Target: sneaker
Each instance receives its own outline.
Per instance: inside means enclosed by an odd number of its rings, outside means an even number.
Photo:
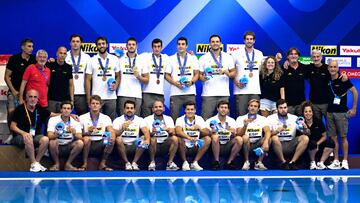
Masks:
[[[190,169],[189,163],[186,161],[184,162],[183,162],[182,166],[182,170],[185,171],[189,171]]]
[[[310,164],[310,170],[316,170],[317,168],[316,162],[315,161],[311,161]]]
[[[156,166],[155,161],[151,161],[151,162],[148,167],[148,170],[151,171],[155,171],[156,170]]]
[[[347,160],[343,160],[341,164],[342,169],[349,170],[348,160],[347,162]]]
[[[214,161],[212,165],[212,170],[220,170],[220,165],[219,161]]]
[[[332,170],[337,170],[341,169],[341,166],[339,165],[341,165],[339,161],[340,160],[334,160],[331,164],[326,167]]]
[[[325,163],[321,161],[317,163],[317,169],[319,170],[323,170],[327,168],[324,164]]]
[[[260,162],[255,163],[254,169],[257,170],[267,170],[267,166],[266,168],[263,163],[259,161]]]
[[[132,162],[132,164],[131,165],[133,170],[138,171],[140,170],[137,163],[136,162]]]
[[[204,169],[199,165],[197,161],[194,161],[191,165],[191,167],[190,165],[191,170],[200,171]]]
[[[127,162],[125,165],[125,170],[129,171],[132,170],[132,166],[130,162]]]
[[[247,159],[247,161],[245,161],[243,165],[242,170],[249,170],[250,168],[250,163]]]
[[[232,163],[234,162],[229,162],[231,163],[227,163],[225,166],[225,169],[230,170],[237,170],[236,166]]]
[[[40,166],[40,163],[38,162],[34,162],[32,163],[31,164],[30,171],[33,172],[41,172],[42,170]]]
[[[287,162],[283,162],[282,164],[281,162],[280,168],[283,170],[289,170],[290,168],[289,169],[289,164]]]
[[[293,163],[289,163],[289,169],[292,170],[298,170],[298,167],[297,167],[295,162],[291,162]]]
[[[179,167],[173,162],[171,162],[169,166],[169,163],[166,168],[166,170],[175,170],[173,171],[179,170]]]
[[[48,169],[39,163],[41,162],[37,162],[39,165],[42,172],[46,171]]]

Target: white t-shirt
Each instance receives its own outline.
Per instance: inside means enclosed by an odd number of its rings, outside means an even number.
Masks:
[[[160,127],[163,128],[166,126],[168,128],[174,128],[174,123],[173,119],[169,116],[165,115],[163,115],[163,119],[161,122],[161,123]],[[167,131],[161,130],[160,132],[155,134],[154,136],[156,137],[157,141],[157,143],[162,143],[167,139],[169,135]],[[146,125],[150,131],[151,132],[152,132],[154,119],[154,115],[153,114],[144,118],[144,121]]]
[[[249,123],[247,126],[245,133],[245,135],[248,135],[250,140],[250,143],[254,143],[256,142],[263,137],[263,129],[265,126],[269,126],[266,121],[266,117],[264,117],[260,115],[256,115],[256,119]],[[244,126],[244,120],[249,118],[247,113],[246,115],[240,116],[236,119],[236,121],[238,128],[243,128]]]
[[[93,141],[103,140],[103,136],[106,130],[106,127],[111,126],[112,126],[112,122],[110,117],[104,114],[100,113],[99,112],[99,117],[97,123],[92,121],[90,114],[90,112],[89,112],[79,116],[80,120],[83,130],[84,133],[87,133],[89,127],[93,126],[97,127],[97,132],[91,134],[89,138]]]
[[[226,74],[219,75],[219,69],[210,53],[211,52],[208,52],[199,59],[200,69],[203,73],[206,67],[211,67],[213,70],[213,77],[209,80],[203,82],[203,85],[202,96],[230,96],[229,85],[229,78]],[[226,69],[230,70],[235,68],[234,63],[232,57],[228,54],[224,52],[221,52],[222,58],[222,69]],[[218,62],[220,59],[220,55],[217,59]]]
[[[206,121],[205,125],[207,129],[212,130],[212,129],[210,126],[211,122],[214,120],[215,120],[217,124],[216,128],[218,129],[217,135],[218,133],[220,145],[221,144],[225,144],[231,140],[232,139],[231,134],[231,132],[227,130],[228,127],[236,129],[237,127],[236,121],[232,118],[228,116],[226,116],[225,123],[221,123],[218,117],[218,115],[216,115],[206,120]]]
[[[86,74],[92,74],[92,95],[98,95],[104,100],[112,99],[116,99],[117,98],[116,93],[116,91],[109,91],[107,82],[109,78],[113,78],[115,81],[115,73],[119,72],[119,67],[120,67],[118,58],[116,56],[109,54],[107,54],[107,58],[105,60],[100,57],[98,53],[90,59],[87,65],[86,72]],[[106,79],[107,80],[103,81],[103,71],[101,67],[98,59],[100,59],[104,68],[106,64],[107,59],[109,61],[108,66],[108,68],[106,72]]]
[[[187,60],[185,65],[184,74],[183,76],[187,78],[189,82],[193,77],[194,75],[194,71],[199,70],[199,63],[195,55],[186,54],[187,56]],[[181,75],[180,66],[178,60],[177,53],[170,57],[170,60],[169,65],[165,71],[167,73],[171,74],[172,79],[175,81],[179,81],[182,76]],[[173,85],[171,85],[170,92],[170,96],[177,95],[188,95],[193,94],[191,95],[196,95],[196,89],[195,85],[190,86],[183,89],[179,89],[179,88]],[[184,64],[184,58],[180,56],[180,61],[182,67]]]
[[[134,68],[138,69],[140,75],[150,72],[142,65],[141,66],[142,60],[140,55],[138,55],[134,58],[130,58],[131,67],[129,64],[129,58],[125,53],[120,59],[120,82],[118,92],[118,96],[142,98],[142,89],[141,82],[134,76],[133,72]],[[135,61],[135,66],[134,64]]]
[[[65,127],[65,129],[62,129],[63,131],[63,133],[62,135],[58,135],[57,139],[56,139],[59,145],[66,145],[72,142],[74,138],[74,135],[69,131],[69,127],[74,128],[76,131],[76,133],[80,133],[82,132],[81,128],[81,124],[72,118],[70,116],[70,118],[69,122],[65,123],[61,118],[61,115],[57,115],[59,116],[52,117],[49,119],[47,128],[47,132],[52,132],[56,134],[58,134],[60,133],[61,129],[58,129],[56,129],[56,125],[59,123],[63,123]]]
[[[248,60],[245,51],[245,49],[238,49],[232,54],[237,71],[237,74],[235,79],[239,81],[239,79],[243,77],[245,75],[248,79],[248,83],[245,87],[241,89],[234,84],[234,94],[261,94],[259,77],[260,67],[263,60],[263,54],[260,50],[254,49],[254,52],[250,53],[249,52],[249,56],[250,62],[252,59],[252,55],[255,54],[254,59],[254,66],[252,72],[253,76],[249,78],[250,70],[248,66]]]
[[[195,125],[199,125],[201,129],[206,128],[205,122],[203,118],[200,116],[195,115],[195,119],[191,123],[187,118],[185,123],[185,115],[182,116],[176,119],[176,125],[175,123],[176,128],[178,126],[182,128],[184,132],[185,133],[191,137],[200,138],[200,131],[198,130],[192,130],[191,126]],[[194,146],[192,142],[191,144],[191,141],[187,139],[184,139],[185,143],[185,145],[189,148],[193,147]]]
[[[91,57],[87,54],[85,52],[81,51],[80,55],[81,55],[79,68],[78,73],[75,73],[75,71],[73,63],[71,57],[70,51],[68,51],[65,60],[65,62],[72,66],[73,75],[74,91],[74,95],[84,95],[85,93],[85,76],[86,66]],[[74,57],[75,64],[78,64],[79,55]],[[75,78],[77,78],[78,76],[78,79]]]
[[[122,138],[124,143],[128,145],[132,145],[135,140],[140,137],[140,130],[141,128],[146,126],[146,125],[143,120],[145,120],[144,119],[138,116],[134,115],[134,117],[131,123],[127,129],[124,129],[124,130],[121,135]],[[116,130],[121,130],[122,128],[123,123],[126,121],[124,115],[122,115],[114,120],[113,123],[113,128]]]
[[[286,125],[286,129],[282,131],[278,134],[280,141],[289,141],[293,139],[296,135],[296,129],[297,125],[296,124],[297,116],[287,113],[287,118],[285,121],[281,121],[278,116],[278,114],[273,114],[268,117],[267,118],[267,122],[270,126],[270,127],[271,130],[275,130],[280,126]]]
[[[145,93],[164,94],[164,83],[165,79],[164,75],[168,65],[169,65],[169,57],[165,54],[161,54],[161,66],[159,79],[160,83],[158,85],[157,83],[158,78],[157,77],[157,69],[154,64],[153,58],[152,57],[152,53],[143,53],[141,56],[143,60],[142,67],[144,70],[148,70],[149,74],[149,82],[148,84],[144,84],[143,92]],[[160,65],[160,57],[155,57],[156,63],[159,67]]]

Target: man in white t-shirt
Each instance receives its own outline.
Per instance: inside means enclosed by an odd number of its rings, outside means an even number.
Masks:
[[[186,171],[192,169],[190,170],[195,170],[199,171],[204,169],[198,164],[198,162],[206,152],[210,146],[211,140],[210,136],[208,136],[206,127],[204,119],[200,116],[196,116],[196,106],[195,102],[190,101],[183,104],[186,114],[176,119],[175,130],[176,134],[179,138],[179,151],[182,161],[183,161],[182,170]],[[193,156],[196,155],[193,161],[190,166],[186,157],[187,153],[188,154]]]
[[[256,99],[253,99],[248,102],[248,113],[242,116],[239,116],[236,121],[237,125],[238,125],[237,132],[238,135],[242,136],[243,140],[243,144],[244,164],[241,170],[249,170],[250,168],[249,155],[249,151],[253,151],[255,148],[262,151],[258,154],[258,160],[254,168],[256,170],[267,170],[262,161],[269,150],[271,134],[270,128],[265,117],[258,115],[259,110],[260,106],[260,101]]]
[[[195,83],[198,79],[199,75],[199,65],[196,56],[187,53],[188,42],[185,37],[180,37],[177,41],[177,53],[171,56],[168,68],[165,71],[165,79],[171,84],[170,95],[170,108],[171,116],[174,120],[178,118],[180,113],[181,108],[183,104],[190,101],[195,103],[196,97],[195,99],[196,91]]]
[[[124,115],[123,109],[124,103],[129,100],[136,102],[136,114],[140,116],[140,109],[142,102],[142,84],[147,84],[149,81],[149,72],[147,68],[141,65],[143,63],[141,57],[136,53],[137,49],[137,40],[131,36],[127,41],[126,45],[127,49],[127,53],[123,55],[120,59],[120,81],[117,98],[117,115]]]
[[[87,112],[88,108],[85,91],[85,74],[86,66],[89,60],[90,60],[90,56],[81,50],[81,45],[83,40],[82,36],[76,34],[70,35],[70,42],[71,50],[68,51],[65,60],[66,63],[72,66],[73,75],[74,91],[74,101],[72,101],[77,115],[81,115]]]
[[[277,101],[276,105],[278,113],[267,117],[267,122],[270,126],[272,136],[271,139],[272,146],[275,153],[278,157],[282,163],[281,168],[286,170],[290,169],[293,170],[297,170],[296,162],[306,149],[309,141],[309,137],[305,135],[298,129],[297,124],[298,117],[292,114],[288,113],[288,108],[287,103],[283,98]],[[293,154],[293,155],[289,163],[284,159],[284,154],[289,155]]]
[[[227,116],[230,110],[229,107],[229,102],[225,101],[220,101],[217,106],[218,114],[208,119],[205,124],[207,129],[208,129],[208,133],[211,137],[212,150],[214,158],[214,161],[212,167],[213,170],[220,170],[219,156],[229,155],[225,168],[231,170],[237,169],[236,168],[233,163],[233,159],[234,160],[241,149],[243,142],[242,136],[236,136],[235,132],[237,127],[236,122],[233,118]]]
[[[49,170],[56,171],[60,170],[60,165],[59,156],[68,156],[67,160],[64,167],[65,170],[80,170],[71,164],[78,154],[82,151],[84,144],[82,138],[81,124],[72,118],[70,116],[73,109],[73,104],[69,101],[63,101],[60,105],[60,109],[61,115],[56,116],[49,119],[47,129],[47,135],[50,139],[49,144],[49,148],[51,156],[53,160],[54,164]]]
[[[233,79],[236,75],[236,71],[232,57],[228,54],[222,51],[221,50],[221,39],[219,35],[212,35],[209,39],[210,46],[211,48],[209,52],[204,55],[199,59],[200,69],[201,73],[199,78],[203,82],[202,97],[202,111],[201,116],[206,120],[215,114],[214,112],[219,101],[228,101],[228,97],[230,96],[229,83],[229,79]]]
[[[102,154],[102,157],[98,167],[99,170],[111,171],[114,170],[106,165],[108,157],[111,153],[114,147],[115,135],[110,117],[104,114],[100,113],[102,100],[100,96],[96,95],[92,95],[89,103],[90,112],[87,113],[80,116],[80,121],[82,126],[83,132],[83,140],[84,144],[83,155],[83,164],[81,168],[86,171],[88,164],[88,159],[89,153],[95,155]]]
[[[142,101],[142,112],[141,114],[143,118],[149,116],[152,112],[153,103],[157,100],[164,102],[164,91],[165,71],[169,64],[169,57],[165,54],[161,54],[162,48],[162,40],[157,38],[152,41],[152,53],[145,53],[141,55],[142,59],[143,65],[142,69],[148,70],[149,74],[149,79],[148,83],[144,84],[143,90]]]
[[[247,113],[247,106],[248,102],[252,99],[260,99],[259,96],[261,94],[260,87],[259,75],[260,71],[260,66],[263,59],[263,53],[260,51],[254,48],[255,39],[256,37],[254,32],[248,31],[250,32],[245,32],[243,36],[244,40],[245,48],[236,50],[232,55],[233,57],[237,72],[236,76],[234,79],[234,91],[236,108],[236,112],[238,116],[243,115]],[[247,84],[242,82],[244,82],[243,78],[245,78],[248,80]]]
[[[152,110],[153,114],[148,116],[143,119],[150,131],[150,135],[151,137],[149,149],[150,159],[150,163],[148,167],[148,171],[149,170],[155,171],[156,168],[155,157],[156,154],[163,156],[169,154],[169,158],[167,164],[166,170],[178,170],[179,168],[173,161],[177,151],[178,145],[178,139],[174,131],[174,124],[173,119],[169,116],[163,114],[165,110],[163,102],[158,100],[154,102]]]
[[[117,97],[116,94],[116,90],[119,84],[120,77],[119,68],[119,61],[117,57],[108,53],[107,51],[108,45],[108,40],[104,37],[98,37],[95,42],[98,49],[98,54],[92,57],[89,61],[86,68],[85,88],[88,104],[90,100],[91,95],[98,95],[102,98],[103,102],[102,110],[104,114],[108,115],[112,120],[115,119],[116,113],[116,101]]]
[[[136,111],[136,102],[129,100],[124,102],[123,110],[124,114],[117,118],[113,122],[113,128],[117,136],[115,141],[118,152],[125,164],[125,170],[140,170],[137,163],[143,153],[145,149],[147,149],[150,143],[150,134],[148,128],[141,117],[135,115]],[[130,163],[127,157],[128,154],[135,154],[132,163]]]

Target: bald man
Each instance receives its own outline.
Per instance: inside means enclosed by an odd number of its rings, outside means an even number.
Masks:
[[[56,55],[57,56],[56,61],[48,63],[47,65],[50,69],[51,73],[51,77],[48,94],[48,110],[52,112],[60,112],[60,105],[62,101],[70,101],[73,105],[74,97],[74,90],[72,70],[72,66],[68,64],[64,61],[67,55],[67,49],[62,46],[58,48]]]

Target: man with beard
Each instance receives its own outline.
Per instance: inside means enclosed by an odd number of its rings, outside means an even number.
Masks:
[[[68,51],[65,59],[66,63],[71,65],[72,67],[74,90],[74,96],[73,100],[74,108],[77,114],[81,115],[87,112],[88,108],[85,92],[85,73],[86,65],[90,59],[90,56],[81,50],[81,45],[83,40],[82,36],[76,34],[70,35],[70,42],[71,50]]]
[[[24,95],[24,92],[33,89],[37,91],[39,95],[38,101],[40,106],[44,108],[48,106],[48,87],[50,83],[50,69],[46,67],[46,63],[48,58],[48,53],[44,50],[42,49],[37,51],[36,55],[36,59],[37,63],[29,66],[26,69],[24,73],[20,87],[19,100],[19,104],[23,104],[24,102],[22,95]]]
[[[217,106],[218,102],[223,101],[228,101],[228,97],[230,96],[229,83],[229,79],[233,79],[236,74],[236,69],[235,69],[232,57],[228,54],[222,51],[221,50],[221,39],[219,35],[212,35],[209,39],[211,50],[200,58],[199,61],[201,73],[200,76],[200,80],[203,81],[202,100],[202,116],[205,120],[209,118],[214,115],[214,112]],[[209,73],[209,72],[211,72],[211,77]]]
[[[297,170],[296,162],[306,149],[309,141],[309,137],[299,130],[297,125],[298,117],[292,114],[288,113],[288,109],[287,102],[283,99],[279,99],[276,104],[277,109],[277,113],[267,117],[267,123],[269,124],[271,131],[271,141],[273,149],[275,153],[281,161],[281,168],[285,170]],[[289,163],[284,159],[284,154],[289,155],[293,155]]]
[[[51,79],[49,87],[48,96],[49,101],[48,102],[48,110],[52,112],[56,112],[56,113],[60,112],[60,105],[62,101],[74,101],[74,88],[72,70],[70,65],[65,62],[65,60],[67,53],[67,49],[62,46],[58,48],[57,53],[56,52],[57,57],[56,61],[48,63],[47,64],[51,72]]]
[[[149,74],[148,70],[141,65],[142,61],[141,57],[136,53],[137,49],[137,40],[131,36],[127,41],[126,45],[127,49],[127,53],[120,58],[120,83],[117,98],[117,115],[123,115],[124,113],[123,111],[124,103],[129,100],[135,102],[136,110],[136,114],[140,116],[140,109],[142,102],[142,94],[141,85],[149,83]]]
[[[89,61],[86,68],[85,84],[85,88],[88,104],[90,104],[90,99],[91,95],[98,95],[102,98],[103,102],[102,110],[104,114],[108,115],[112,120],[115,119],[116,113],[116,90],[119,84],[120,77],[119,68],[119,61],[117,57],[108,53],[107,51],[108,45],[108,40],[104,37],[98,37],[95,41],[98,50],[98,54],[92,57]]]

